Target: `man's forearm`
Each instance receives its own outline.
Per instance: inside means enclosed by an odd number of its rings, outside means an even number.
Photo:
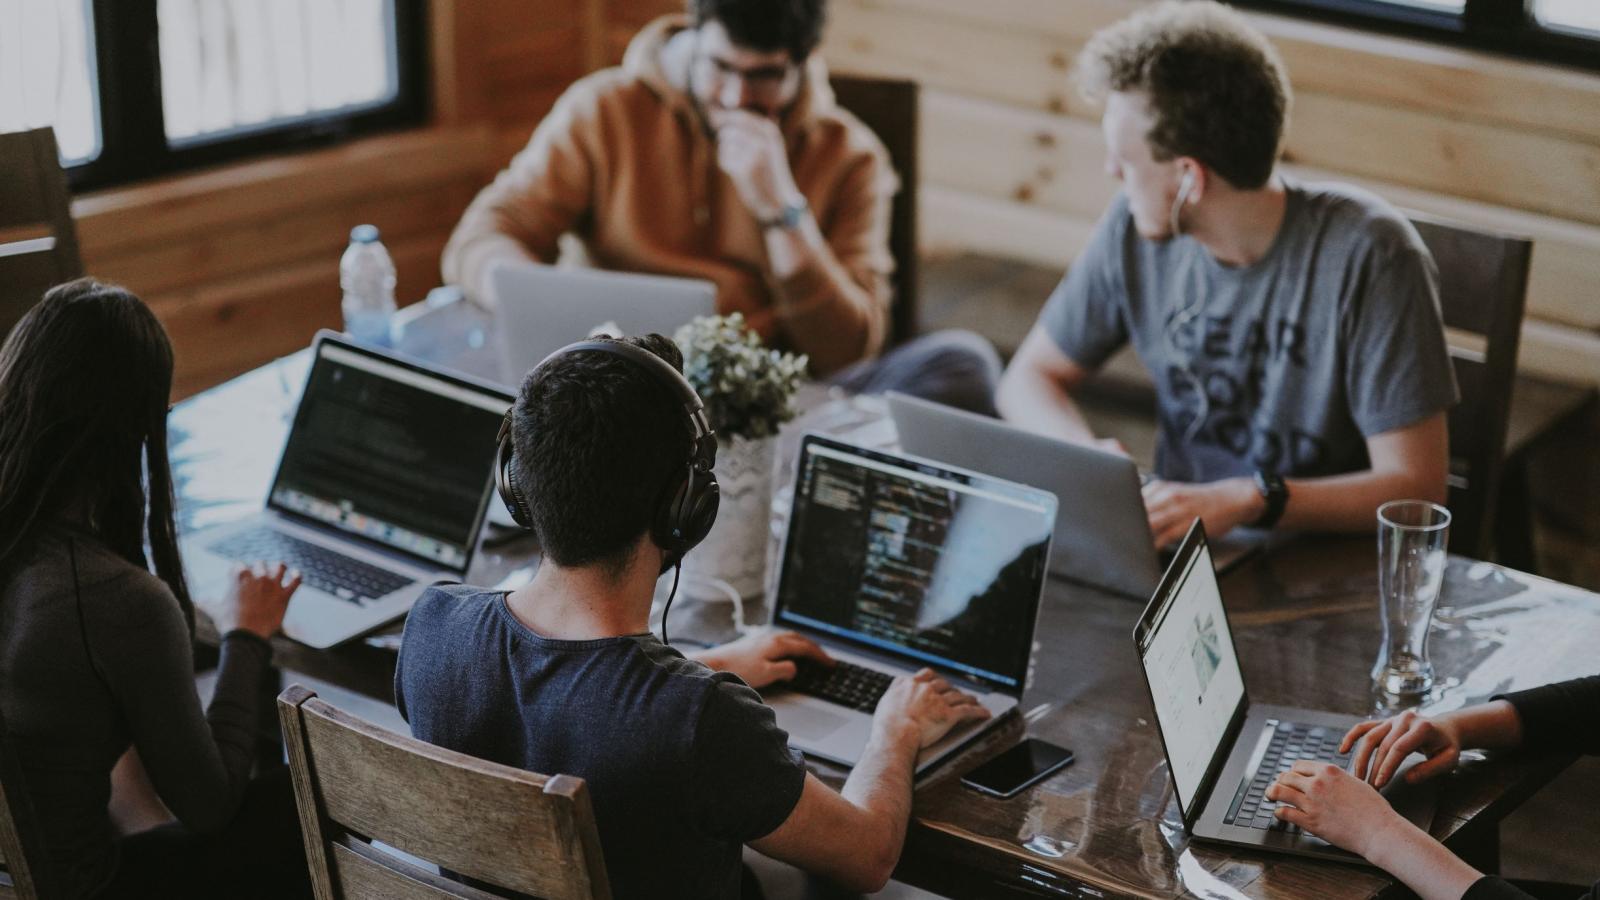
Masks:
[[[1092,446],[1095,442],[1095,436],[1085,417],[1069,393],[1037,373],[1019,370],[1014,367],[1006,372],[996,393],[996,404],[1003,419],[1020,428],[1072,443]]]
[[[918,752],[916,741],[909,737],[888,735],[875,731],[859,762],[852,770],[841,791],[842,796],[856,807],[868,813],[878,824],[871,835],[881,844],[873,849],[891,868],[898,859],[904,843],[911,810],[915,760]]]
[[[886,327],[885,315],[873,293],[856,281],[827,244],[814,220],[807,216],[797,228],[770,228],[764,233],[771,275],[779,289],[775,298],[776,310],[794,346],[808,354],[814,373],[827,374],[875,354],[882,344]]]
[[[1423,499],[1444,502],[1440,491],[1408,471],[1382,472],[1367,470],[1361,472],[1318,478],[1287,480],[1289,499],[1279,523],[1281,528],[1329,531],[1370,531],[1376,527],[1376,509],[1384,503],[1396,499]]]

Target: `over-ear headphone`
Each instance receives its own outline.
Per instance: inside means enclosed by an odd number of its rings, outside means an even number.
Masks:
[[[652,539],[664,552],[662,573],[677,564],[685,554],[705,538],[715,521],[720,501],[720,487],[713,472],[718,444],[699,396],[681,373],[660,357],[634,344],[612,340],[584,340],[557,350],[536,366],[535,373],[565,356],[590,352],[608,353],[629,360],[651,373],[656,380],[670,391],[681,405],[691,430],[692,444],[683,477],[669,483],[657,503],[651,526]],[[495,472],[497,491],[514,521],[525,529],[534,527],[526,496],[518,480],[512,436],[513,409],[507,411],[498,433],[498,452]]]

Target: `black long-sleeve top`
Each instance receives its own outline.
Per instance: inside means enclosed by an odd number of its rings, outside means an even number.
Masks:
[[[1524,748],[1538,751],[1571,750],[1589,754],[1600,754],[1600,676],[1592,676],[1495,697],[1509,701],[1516,710],[1522,727]],[[1485,876],[1470,887],[1461,900],[1534,900],[1531,896],[1505,880],[1494,876]],[[1573,900],[1600,900],[1599,882]]]

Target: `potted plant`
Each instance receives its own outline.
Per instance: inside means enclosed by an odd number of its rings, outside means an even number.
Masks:
[[[738,312],[725,316],[700,317],[679,329],[674,337],[684,357],[684,376],[699,394],[719,443],[715,469],[722,493],[718,519],[705,541],[684,559],[685,574],[724,583],[742,597],[758,593],[763,587],[766,563],[766,542],[772,495],[775,439],[779,426],[795,417],[792,401],[807,369],[807,357],[767,348]]]

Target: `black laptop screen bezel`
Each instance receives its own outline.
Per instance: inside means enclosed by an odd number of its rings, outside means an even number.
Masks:
[[[790,569],[787,563],[798,517],[794,514],[801,499],[802,468],[812,447],[819,446],[879,463],[964,483],[1003,485],[1007,492],[1037,503],[1053,519],[1057,512],[1058,501],[1053,493],[991,476],[916,457],[870,449],[813,433],[804,436],[796,458],[785,537],[778,559],[780,570],[775,592],[772,619],[773,624],[822,631],[810,622],[786,618],[785,591]],[[1028,632],[1020,657],[1006,674],[1015,677],[1014,685],[970,669],[945,666],[918,655],[883,644],[862,640],[849,633],[825,631],[829,638],[874,654],[884,655],[914,666],[926,666],[1020,699],[1025,689],[1031,664],[1039,611],[1049,572],[1049,555],[1053,545],[1054,521],[1046,531],[1046,545],[1027,610]]]
[[[310,349],[311,358],[290,425],[285,436],[264,505],[274,513],[378,552],[408,560],[432,570],[450,571],[463,575],[469,570],[478,548],[483,522],[493,491],[493,462],[495,453],[492,448],[485,453],[489,459],[476,516],[477,528],[472,539],[467,542],[465,556],[460,567],[451,566],[434,559],[342,529],[279,504],[275,499],[290,441],[303,413],[306,395],[325,347],[331,346],[456,387],[488,396],[505,403],[508,410],[515,397],[499,386],[438,368],[394,352],[385,352],[347,339],[338,333],[324,330],[317,334]]]
[[[1156,591],[1137,622],[1132,635],[1141,675],[1146,687],[1153,722],[1163,747],[1174,794],[1186,832],[1190,832],[1209,801],[1213,789],[1230,756],[1248,715],[1249,690],[1224,601],[1223,616],[1234,658],[1240,669],[1241,694],[1221,739],[1194,792],[1192,808],[1185,808],[1172,768],[1172,758],[1166,735],[1161,723],[1144,658],[1151,634],[1163,618],[1182,585],[1193,561],[1204,552],[1204,559],[1209,562],[1210,552],[1202,521],[1197,517],[1166,570]],[[1213,566],[1212,577],[1216,577]]]

